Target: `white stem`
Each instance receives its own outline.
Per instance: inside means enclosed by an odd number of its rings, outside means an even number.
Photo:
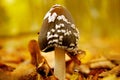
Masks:
[[[65,50],[60,48],[55,48],[55,69],[54,67],[55,76],[60,80],[65,80],[65,71],[66,73],[65,64]]]

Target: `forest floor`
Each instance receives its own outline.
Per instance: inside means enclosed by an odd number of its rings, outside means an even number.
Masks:
[[[80,50],[86,51],[85,52],[85,54],[81,54],[79,58],[80,58],[80,65],[77,65],[77,69],[75,66],[75,63],[70,57],[66,55],[66,65],[67,63],[66,70],[66,80],[120,80],[120,40],[118,39],[108,38],[104,39],[96,38],[91,39],[83,38],[85,39],[81,39],[79,45]],[[4,38],[0,38],[0,80],[35,80],[33,79],[40,80],[57,80],[55,76],[54,75],[54,73],[50,76],[54,76],[55,77],[51,77],[42,75],[39,75],[39,79],[38,76],[39,72],[36,72],[36,66],[34,66],[31,62],[33,56],[30,54],[29,47],[28,43],[29,45],[30,40],[34,40],[33,39],[37,41],[37,34],[36,36],[32,35],[26,35],[24,36],[14,37]],[[54,51],[52,52],[46,53],[40,52],[40,53],[46,61],[46,63],[49,67],[48,71],[49,70],[52,70],[53,72],[54,66]],[[75,67],[78,71],[76,72],[74,71]],[[48,73],[46,72],[45,72],[46,74]]]

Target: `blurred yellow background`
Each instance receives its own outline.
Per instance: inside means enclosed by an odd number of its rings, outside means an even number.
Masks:
[[[120,25],[120,1],[118,0],[97,0],[77,0],[73,1],[65,0],[0,0],[0,36],[14,36],[26,33],[35,32],[39,31],[43,18],[43,17],[52,5],[57,4],[55,3],[60,4],[66,7],[71,13],[72,14],[78,28],[79,28],[81,35],[85,35],[91,37],[120,37],[119,33],[120,33],[119,29]]]
[[[97,53],[103,51],[103,54],[105,51],[105,53],[109,51],[113,53],[112,51],[119,51],[120,43],[119,38],[120,40],[120,0],[73,0],[75,1],[67,0],[0,0],[0,40],[4,40],[3,39],[8,37],[10,41],[13,37],[17,37],[17,38],[22,35],[31,34],[29,35],[33,37],[28,39],[30,39],[34,38],[37,39],[37,31],[38,33],[42,24],[43,18],[46,13],[50,8],[52,5],[56,4],[60,4],[64,6],[69,10],[72,15],[78,29],[79,29],[80,33],[80,42],[79,47],[84,50],[93,51],[93,53]],[[23,40],[22,38],[21,41],[25,41],[26,36]],[[96,50],[94,49],[97,48]]]
[[[30,53],[28,49],[28,45],[29,41],[33,39],[37,40],[38,38],[38,33],[40,29],[42,24],[43,18],[49,9],[55,4],[60,4],[66,7],[72,15],[78,29],[79,29],[80,33],[80,40],[78,45],[80,50],[81,49],[83,50],[87,53],[86,54],[81,60],[82,63],[86,63],[93,59],[100,57],[104,57],[108,60],[115,61],[120,64],[120,0],[0,0],[0,62],[4,63],[13,67],[17,68],[19,64],[31,59]],[[42,54],[47,60],[50,65],[50,66],[54,64],[54,58],[53,60],[54,54],[50,53],[48,54]],[[111,75],[101,80],[119,80],[115,75]],[[6,74],[3,80],[6,80],[7,76],[9,80],[9,78],[8,73],[6,77]],[[1,72],[0,78],[2,80],[1,75],[5,75]]]

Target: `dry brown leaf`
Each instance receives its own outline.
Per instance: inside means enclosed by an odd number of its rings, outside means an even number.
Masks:
[[[112,75],[113,74],[117,76],[118,75],[120,75],[120,65],[119,65],[115,67],[109,71],[104,72],[99,75],[100,76],[104,77],[105,76]]]
[[[101,58],[94,59],[90,61],[90,68],[110,68],[110,69],[114,67],[115,67],[115,63],[114,65],[109,59],[108,61],[105,57],[101,57]]]

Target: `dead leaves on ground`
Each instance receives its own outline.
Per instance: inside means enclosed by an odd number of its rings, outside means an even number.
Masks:
[[[4,62],[0,62],[0,80],[59,80],[55,77],[54,73],[54,69],[50,67],[47,61],[44,56],[41,55],[38,44],[36,40],[32,40],[29,42],[28,49],[31,56],[31,60],[30,61],[15,55],[14,56],[8,55],[8,59],[5,59]],[[66,61],[66,80],[110,80],[110,77],[113,80],[120,80],[120,63],[119,59],[116,59],[112,57],[112,59],[107,57],[102,56],[92,59],[89,61],[85,63],[82,63],[81,60],[85,55],[86,54],[85,51],[80,50],[79,49],[78,54],[68,53],[67,54],[70,58],[70,60]],[[6,64],[6,62],[9,63],[9,60],[11,64],[12,63],[17,64],[14,66],[15,65],[9,66],[11,65]]]
[[[112,80],[120,80],[120,64],[117,64],[109,60],[108,60],[102,56],[100,58],[94,59],[90,61],[87,63],[82,63],[78,66],[77,67],[75,66],[73,61],[68,61],[67,64],[67,74],[69,74],[70,80],[108,80],[110,79],[109,77],[113,76],[111,77],[113,78],[114,76],[114,79],[111,79]],[[109,78],[109,79],[106,79],[106,77]],[[74,70],[71,70],[72,69]]]

